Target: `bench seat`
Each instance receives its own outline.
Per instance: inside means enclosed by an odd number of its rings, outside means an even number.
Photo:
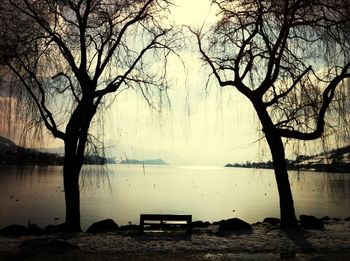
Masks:
[[[150,225],[154,227],[158,224],[160,228],[163,228],[170,225],[176,225],[185,226],[186,228],[186,232],[190,234],[191,234],[192,215],[185,215],[165,214],[140,214],[140,232],[143,233],[145,225]]]

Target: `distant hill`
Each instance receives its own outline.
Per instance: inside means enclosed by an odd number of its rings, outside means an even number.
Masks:
[[[137,164],[154,165],[168,165],[168,163],[161,159],[157,159],[143,160],[129,159],[125,159],[127,160],[121,160],[120,164]]]
[[[62,154],[64,154],[64,147],[58,147],[56,148],[40,148],[39,150],[46,153]]]
[[[12,141],[4,137],[0,136],[0,164],[26,165],[63,165],[64,157],[62,153],[53,153],[45,152],[34,149],[30,149],[22,147],[17,145]],[[114,159],[102,157],[97,155],[90,155],[85,157],[84,164],[98,164],[115,163]]]
[[[308,170],[330,172],[345,172],[350,173],[350,146],[340,148],[331,150],[330,152],[324,152],[319,154],[313,155],[301,155],[296,158],[296,160],[290,160],[286,159],[288,169],[293,170]],[[233,167],[254,168],[273,169],[273,164],[272,160],[267,162],[261,162],[231,163],[226,164],[225,167]]]
[[[16,151],[18,147],[15,143],[10,140],[5,138],[1,136],[0,137],[0,153],[9,151]]]
[[[25,148],[17,145],[12,141],[4,137],[0,136],[0,164],[28,165],[63,165],[63,157],[57,154],[41,152],[37,150]]]

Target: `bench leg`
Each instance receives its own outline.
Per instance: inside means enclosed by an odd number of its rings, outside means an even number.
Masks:
[[[192,233],[192,229],[191,225],[192,221],[192,218],[189,218],[187,221],[187,233],[191,235]]]
[[[144,220],[142,219],[141,218],[140,223],[139,230],[140,228],[140,233],[144,233]]]
[[[189,223],[187,226],[187,230],[186,230],[188,234],[192,234],[192,231],[191,226]]]

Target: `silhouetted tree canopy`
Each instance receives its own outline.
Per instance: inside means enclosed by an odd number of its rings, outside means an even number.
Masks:
[[[209,36],[205,47],[202,39],[206,36],[197,34],[203,57],[213,69],[213,74],[218,80],[221,86],[233,86],[248,97],[253,95],[262,97],[264,103],[280,132],[281,136],[286,137],[304,139],[314,139],[321,136],[324,125],[324,115],[334,94],[335,87],[344,84],[343,80],[349,76],[349,44],[347,35],[349,19],[347,15],[348,7],[343,1],[335,1],[332,5],[326,1],[257,1],[212,1],[220,7],[222,17]]]
[[[167,102],[167,86],[166,78],[167,58],[178,44],[176,35],[167,19],[167,12],[171,1],[163,0],[62,0],[58,1],[46,0],[4,0],[0,13],[1,23],[1,46],[0,61],[6,67],[5,75],[12,75],[6,85],[16,89],[17,106],[22,108],[22,113],[28,115],[26,124],[37,129],[43,125],[55,137],[63,140],[65,144],[64,179],[66,199],[66,224],[68,230],[80,230],[79,189],[78,181],[88,139],[93,144],[98,145],[98,137],[92,135],[90,128],[99,123],[93,120],[95,116],[115,100],[116,95],[125,89],[133,89],[142,95],[151,107],[157,109]]]
[[[208,64],[212,71],[211,75],[215,78],[221,87],[232,86],[249,99],[258,115],[264,133],[271,150],[280,197],[281,219],[281,225],[287,227],[296,225],[294,206],[287,173],[283,143],[281,138],[292,138],[302,140],[312,140],[321,137],[324,132],[327,118],[326,113],[331,111],[331,104],[338,89],[345,91],[346,79],[350,77],[350,44],[348,40],[349,28],[349,10],[348,1],[340,1],[318,0],[314,1],[298,0],[246,0],[234,1],[222,0],[212,2],[218,6],[220,19],[208,32],[204,32],[191,30],[196,37],[203,61]],[[330,119],[327,123],[334,123]]]

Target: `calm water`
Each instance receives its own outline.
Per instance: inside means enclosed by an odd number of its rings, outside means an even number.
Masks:
[[[112,218],[120,225],[126,225],[129,221],[138,225],[140,213],[161,213],[192,214],[194,220],[201,220],[214,221],[232,217],[238,217],[252,223],[269,216],[279,217],[278,197],[276,186],[272,170],[261,170],[217,167],[173,166],[109,165],[107,170],[99,170],[95,167],[86,167],[81,182],[81,206],[82,228],[86,229],[92,222],[107,218]],[[30,167],[0,166],[0,227],[14,223],[26,225],[29,220],[42,226],[64,222],[64,197],[62,175],[62,167],[55,166],[45,167]],[[327,216],[343,218],[350,216],[350,174],[332,174],[308,172],[291,172],[290,177],[297,214],[310,214],[318,217]]]

